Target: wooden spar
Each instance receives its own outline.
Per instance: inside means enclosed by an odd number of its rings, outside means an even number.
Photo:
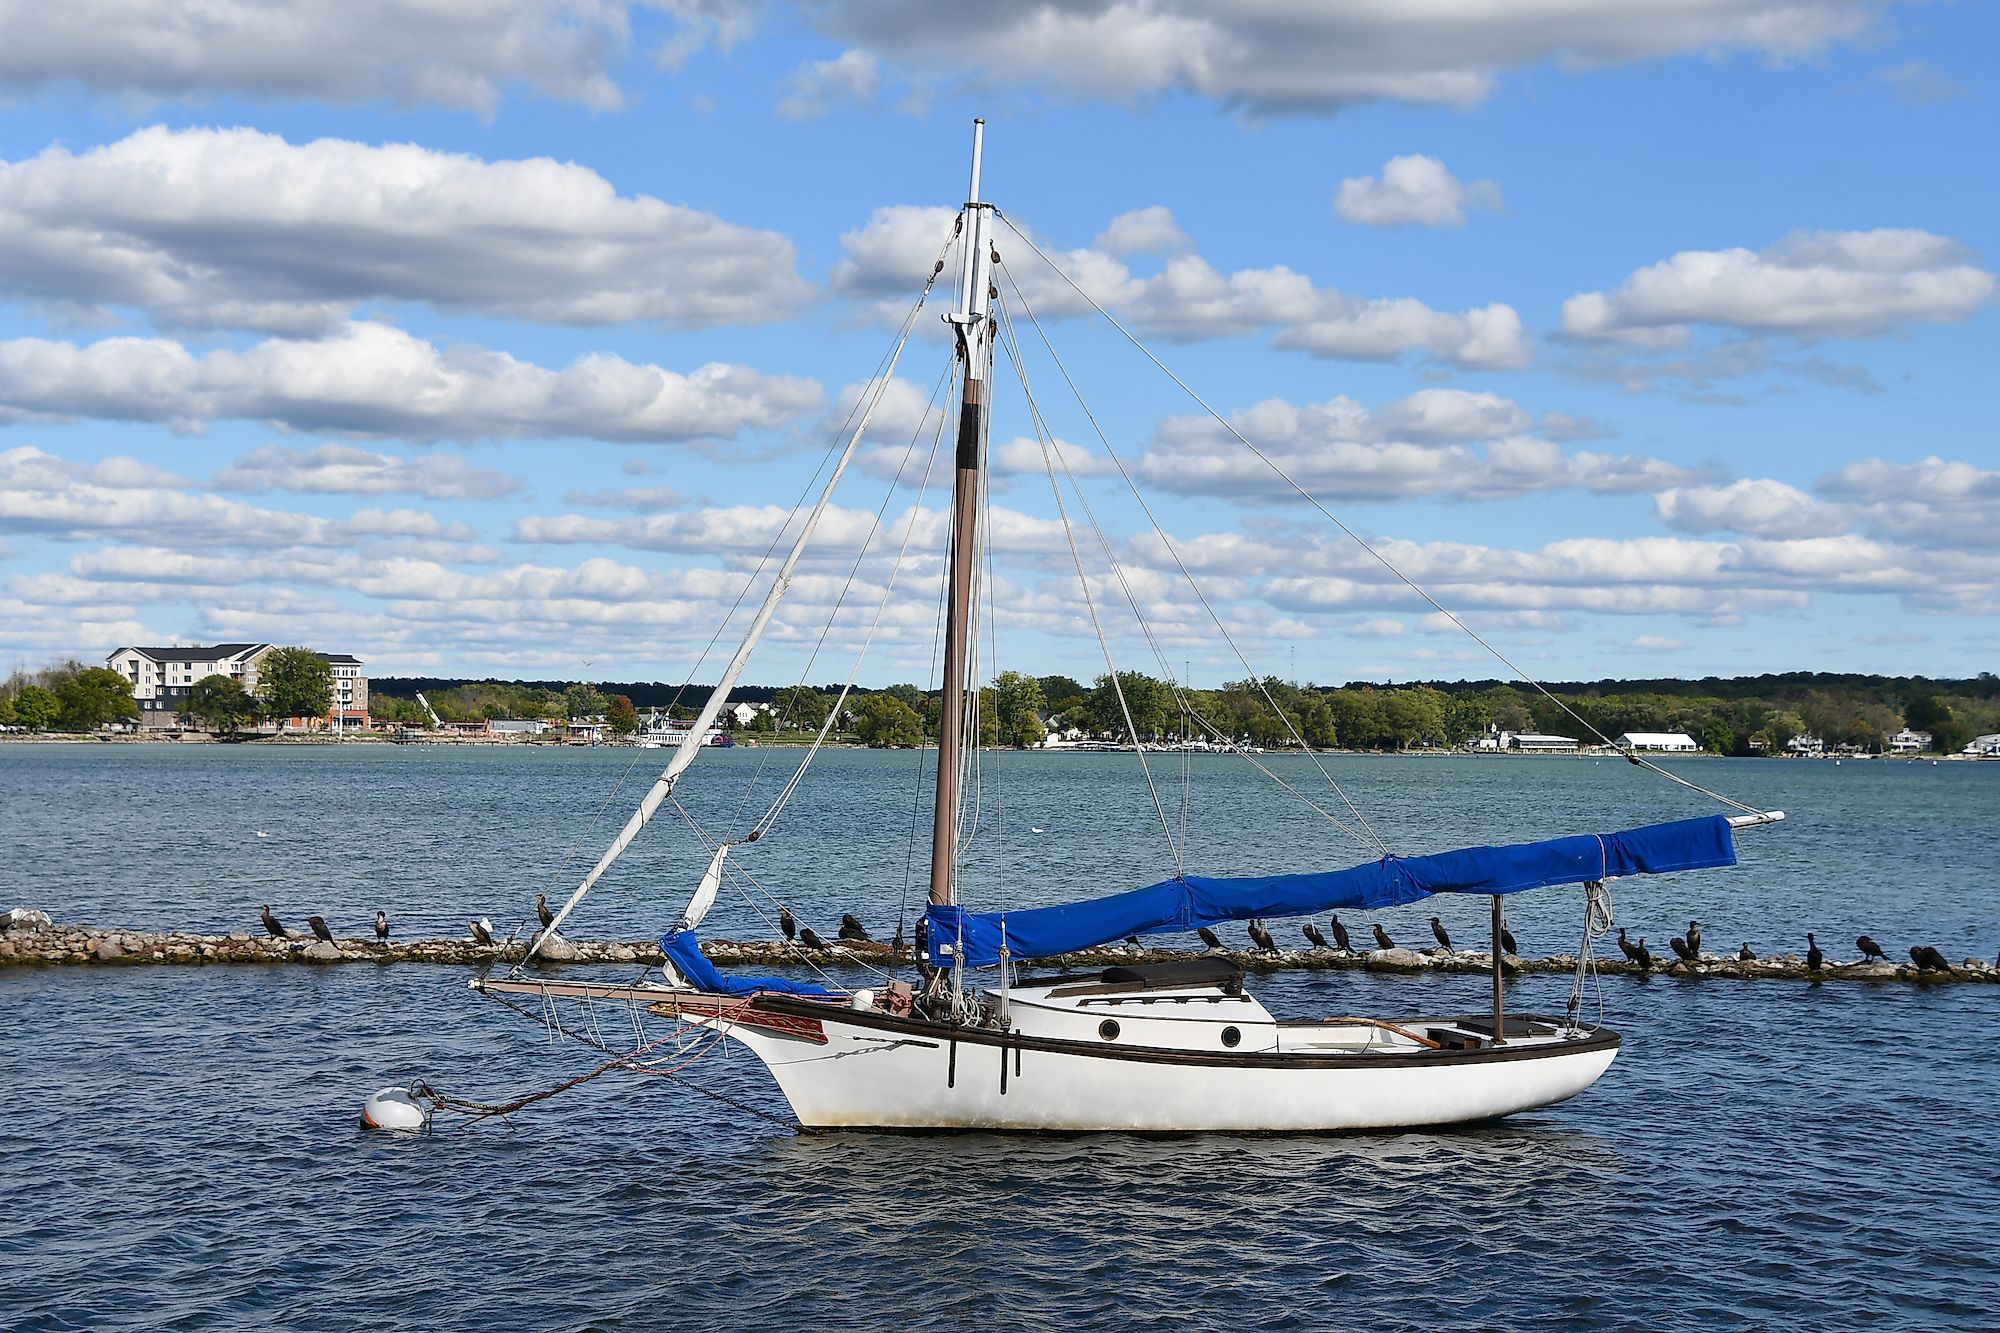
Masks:
[[[1494,1045],[1505,1044],[1503,981],[1503,935],[1504,925],[1502,896],[1494,893],[1491,907],[1492,947],[1493,1041]]]
[[[978,528],[980,480],[990,405],[991,342],[988,309],[989,273],[987,207],[979,202],[984,121],[975,119],[970,188],[963,223],[960,310],[949,318],[957,330],[962,376],[955,473],[930,878],[928,901],[935,906],[953,902],[952,874],[958,818],[961,759],[965,748],[965,699]]]

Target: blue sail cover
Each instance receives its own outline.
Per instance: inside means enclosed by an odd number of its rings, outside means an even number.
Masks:
[[[997,964],[1003,939],[1013,959],[1045,958],[1139,934],[1188,931],[1229,921],[1307,915],[1329,910],[1385,908],[1413,902],[1438,893],[1502,894],[1551,885],[1735,865],[1736,859],[1729,819],[1720,815],[1598,835],[1581,835],[1531,843],[1467,849],[1412,858],[1387,857],[1345,870],[1231,878],[1187,876],[1100,899],[1043,908],[974,915],[956,906],[931,906],[926,913],[929,962],[946,967],[959,947],[967,967]]]
[[[684,979],[701,991],[712,994],[743,996],[770,992],[819,997],[837,997],[841,994],[813,983],[797,982],[779,978],[739,978],[726,976],[718,971],[701,952],[696,934],[690,929],[661,935],[659,942],[667,960]]]

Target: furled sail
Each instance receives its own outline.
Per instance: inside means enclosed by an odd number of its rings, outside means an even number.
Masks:
[[[1107,943],[1129,935],[1187,931],[1231,921],[1306,915],[1329,910],[1382,908],[1413,902],[1438,893],[1501,894],[1552,885],[1734,865],[1736,861],[1730,818],[1718,815],[1596,835],[1581,835],[1521,844],[1473,848],[1417,857],[1393,857],[1338,871],[1227,878],[1187,876],[1100,899],[1042,908],[975,915],[955,906],[931,906],[926,913],[930,963],[941,968],[957,960],[974,967],[998,964],[1003,943],[1011,959],[1043,958]]]
[[[771,992],[819,997],[832,997],[840,994],[816,984],[769,977],[749,978],[726,976],[718,971],[701,952],[697,936],[692,930],[680,929],[661,936],[659,941],[667,964],[690,986],[704,993],[747,997],[762,992]]]

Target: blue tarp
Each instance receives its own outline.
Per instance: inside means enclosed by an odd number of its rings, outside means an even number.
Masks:
[[[842,994],[814,984],[777,978],[739,978],[726,976],[718,971],[701,952],[695,932],[690,929],[668,933],[659,938],[659,942],[667,960],[684,979],[703,992],[735,996],[746,996],[761,992],[768,992],[823,997],[836,997]]]
[[[1095,900],[1005,913],[973,914],[954,906],[931,906],[926,913],[929,959],[934,966],[949,966],[952,948],[962,945],[964,964],[976,967],[997,964],[1003,937],[1013,959],[1044,958],[1146,933],[1183,932],[1236,920],[1301,916],[1330,910],[1387,908],[1447,892],[1493,895],[1558,884],[1735,865],[1732,831],[1726,817],[1719,815],[1600,835],[1585,835],[1507,846],[1474,848],[1418,857],[1393,857],[1339,871],[1224,878],[1188,876]]]

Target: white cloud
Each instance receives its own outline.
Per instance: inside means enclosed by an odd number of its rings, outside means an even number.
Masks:
[[[1878,336],[1919,324],[1963,321],[1993,297],[1995,276],[1971,263],[1959,243],[1914,228],[1843,232],[1797,232],[1765,250],[1686,251],[1633,273],[1616,290],[1579,293],[1563,303],[1562,328],[1576,339],[1621,341],[1641,347],[1661,347],[1685,341],[1691,325],[1713,325],[1748,333],[1801,339]]]
[[[712,364],[684,374],[595,352],[555,372],[486,348],[461,346],[442,349],[382,323],[350,323],[324,340],[271,339],[238,351],[221,349],[196,356],[177,341],[114,337],[83,346],[34,338],[0,342],[0,419],[84,417],[162,422],[187,431],[223,418],[262,421],[290,430],[427,441],[496,438],[592,438],[625,442],[721,439],[779,427],[820,406],[821,392],[810,380],[762,374],[746,367]]]
[[[1273,398],[1231,415],[1232,426],[1308,491],[1331,503],[1423,498],[1490,500],[1554,490],[1578,489],[1599,494],[1645,493],[1702,480],[1705,473],[1653,458],[1575,450],[1518,431],[1528,424],[1528,414],[1508,399],[1488,393],[1432,388],[1394,402],[1373,413],[1346,396],[1308,405]],[[1227,494],[1282,499],[1296,494],[1271,469],[1210,418],[1188,416],[1161,422],[1151,449],[1137,461],[1135,472],[1155,485],[1184,494]]]
[[[1729,530],[1744,535],[1779,538],[1802,537],[1844,530],[1846,524],[1840,513],[1790,485],[1771,479],[1742,479],[1720,487],[1673,488],[1662,491],[1653,498],[1656,514],[1670,527],[1695,534]]]
[[[1190,248],[1192,243],[1179,226],[1168,208],[1156,205],[1126,212],[1115,216],[1094,242],[1095,248],[1116,255],[1145,254],[1170,254]]]
[[[578,326],[648,321],[687,328],[788,318],[808,296],[789,239],[645,196],[624,197],[590,168],[543,159],[491,162],[407,144],[377,146],[329,138],[298,145],[259,131],[151,128],[77,155],[59,146],[17,163],[0,163],[0,294],[77,309],[139,307],[162,324],[195,328],[237,327],[296,334],[327,331],[363,302],[422,302],[443,309]]]
[[[1675,653],[1685,650],[1687,643],[1681,639],[1656,635],[1639,635],[1629,641],[1628,647],[1639,652],[1652,653]]]
[[[1386,162],[1379,177],[1350,177],[1342,180],[1333,203],[1336,214],[1347,221],[1378,227],[1410,225],[1463,227],[1467,206],[1499,211],[1505,205],[1500,185],[1492,179],[1461,183],[1440,160],[1423,154],[1396,156]]]
[[[93,0],[89,3],[47,4],[32,0],[0,0],[0,94],[30,94],[68,83],[114,97],[201,99],[235,94],[260,99],[313,99],[348,105],[384,100],[492,113],[506,88],[523,85],[544,96],[607,111],[622,106],[623,99],[607,70],[628,48],[630,5],[623,0],[293,0],[281,5],[258,0],[207,0],[196,9],[144,0]]]
[[[1378,99],[1467,107],[1489,95],[1501,70],[1558,61],[1573,66],[1600,66],[1684,54],[1752,53],[1775,61],[1806,57],[1870,31],[1879,5],[1872,0],[1633,0],[1610,6],[1591,0],[1550,0],[1498,5],[1475,0],[1330,5],[1214,4],[1196,0],[1070,0],[1060,5],[993,6],[972,10],[914,0],[855,0],[808,10],[831,35],[913,70],[950,71],[977,85],[1024,83],[1072,96],[1125,100],[1183,90],[1256,113],[1323,112]]]
[[[2000,548],[2000,525],[1993,520],[2000,511],[2000,472],[1933,456],[1908,464],[1871,458],[1846,465],[1817,483],[1818,492],[1844,503],[1856,521],[1877,534],[1923,547]]]
[[[1502,303],[1455,313],[1436,310],[1413,298],[1367,299],[1322,286],[1283,265],[1221,273],[1197,254],[1174,253],[1150,276],[1139,275],[1107,248],[1044,251],[1069,277],[1068,283],[1005,234],[996,240],[1006,266],[1000,285],[1005,301],[1019,296],[1042,319],[1087,314],[1091,300],[1110,310],[1142,335],[1173,341],[1252,336],[1269,329],[1273,346],[1329,358],[1388,361],[1416,352],[1469,369],[1515,368],[1527,363],[1532,353],[1518,313]],[[841,236],[845,257],[833,270],[835,291],[872,305],[876,314],[898,320],[952,232],[952,209],[895,206],[877,209],[866,224]],[[1115,226],[1104,234],[1118,240]]]
[[[328,494],[413,494],[435,499],[494,499],[516,494],[522,487],[521,479],[495,469],[474,466],[458,454],[429,453],[407,459],[341,444],[328,443],[302,448],[277,444],[267,445],[237,459],[215,473],[210,484],[217,490],[250,493],[281,491]]]
[[[866,51],[849,49],[833,60],[806,63],[787,76],[782,86],[783,96],[775,110],[784,119],[803,120],[824,116],[844,104],[869,104],[876,99],[880,91],[881,81],[875,57]]]

